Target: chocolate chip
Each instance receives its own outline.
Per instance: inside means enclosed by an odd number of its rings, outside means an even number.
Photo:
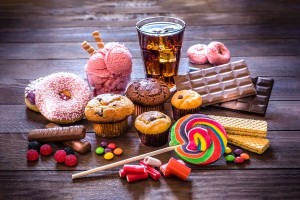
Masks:
[[[184,96],[180,95],[179,94],[178,99],[183,99],[183,97]]]
[[[149,121],[153,121],[157,119],[154,117],[150,117]]]
[[[97,114],[101,117],[103,117],[103,110],[101,110],[96,113]]]
[[[97,99],[100,103],[102,100],[102,98],[97,98]]]

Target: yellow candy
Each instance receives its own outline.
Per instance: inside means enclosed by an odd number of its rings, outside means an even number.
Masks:
[[[111,152],[107,152],[106,154],[105,152],[104,159],[108,160],[111,160],[114,156],[115,155]]]
[[[228,147],[226,147],[225,152],[225,154],[228,154],[232,152],[232,150]]]

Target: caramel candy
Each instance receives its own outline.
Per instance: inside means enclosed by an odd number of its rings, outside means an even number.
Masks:
[[[42,129],[35,129],[30,131],[28,135],[28,141],[34,141],[34,140],[42,142],[58,142],[72,140],[76,140],[85,138],[86,132],[86,128],[82,125],[77,125],[79,126],[62,127],[58,127]]]
[[[87,152],[91,151],[91,145],[87,140],[83,139],[79,140],[77,140],[67,141],[62,142],[63,144],[64,145],[70,147],[75,151],[78,153],[82,154],[86,154]]]

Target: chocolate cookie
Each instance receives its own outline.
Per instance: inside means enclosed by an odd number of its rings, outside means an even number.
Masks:
[[[149,78],[145,79],[144,79],[137,81],[136,81],[129,85],[126,92],[126,96],[132,101],[136,104],[138,104],[146,106],[153,106],[158,105],[163,103],[168,99],[170,95],[170,91],[167,85],[163,82],[157,79]]]

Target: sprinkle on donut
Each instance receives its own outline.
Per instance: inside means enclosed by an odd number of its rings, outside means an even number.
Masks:
[[[86,82],[75,74],[70,73],[59,72],[50,75],[44,78],[40,83],[38,88],[36,88],[36,104],[42,114],[50,121],[62,124],[71,123],[79,120],[83,118],[84,114],[84,109],[88,102],[92,98],[92,94]]]

